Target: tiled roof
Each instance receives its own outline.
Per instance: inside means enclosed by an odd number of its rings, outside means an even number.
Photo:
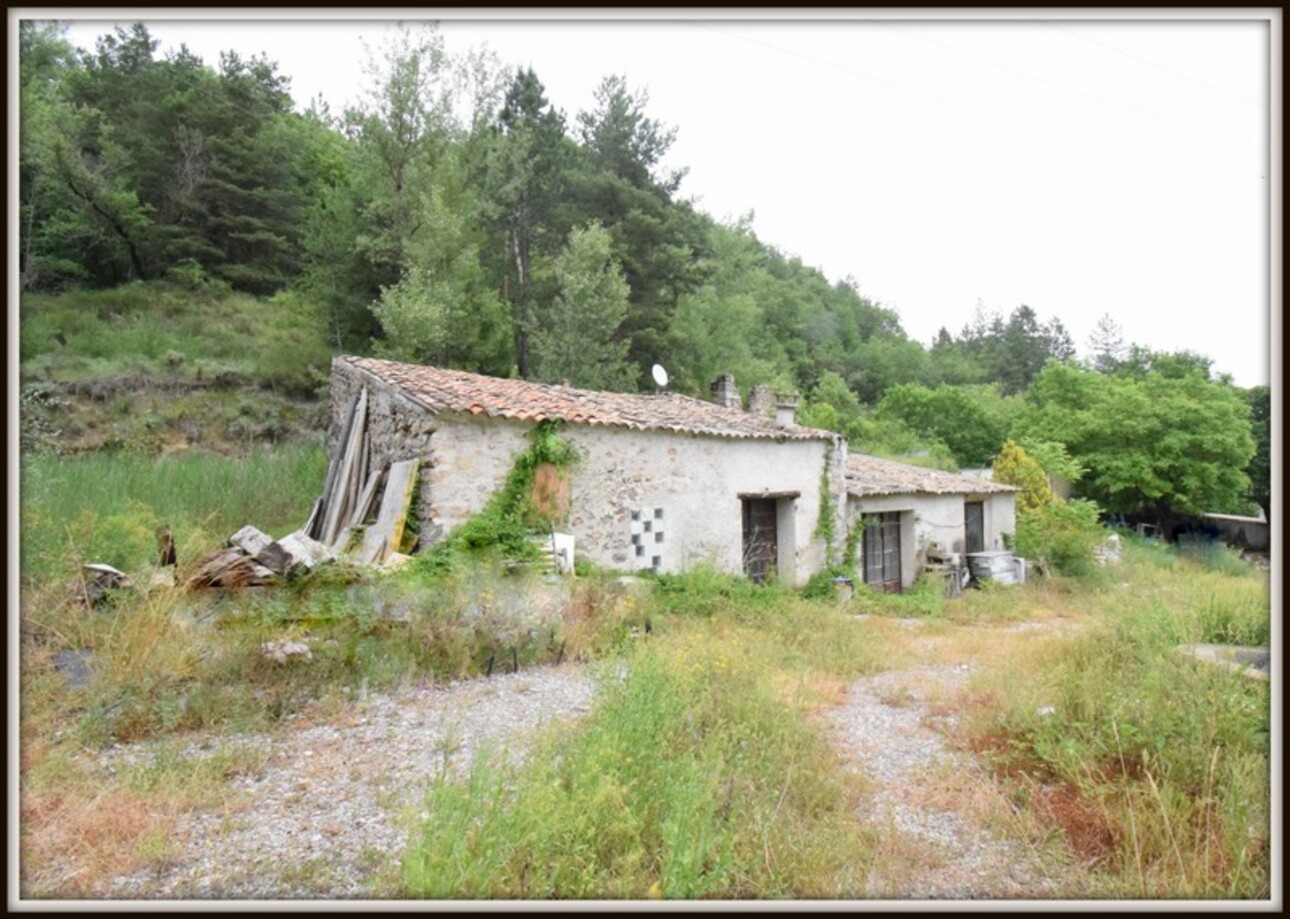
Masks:
[[[848,494],[858,497],[895,494],[990,494],[1018,491],[1016,487],[973,476],[954,474],[860,454],[848,455],[846,473]]]
[[[461,413],[536,422],[549,419],[576,424],[696,434],[722,437],[806,440],[835,438],[834,433],[796,425],[782,427],[772,419],[674,393],[647,395],[581,390],[566,386],[491,377],[459,371],[361,357],[343,356],[335,360],[364,370],[436,413]]]

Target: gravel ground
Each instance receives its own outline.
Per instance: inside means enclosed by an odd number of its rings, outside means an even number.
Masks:
[[[572,664],[387,694],[371,694],[364,699],[294,716],[272,733],[193,741],[183,754],[198,757],[243,746],[265,765],[230,779],[238,798],[229,812],[191,814],[179,825],[173,856],[149,870],[114,878],[106,897],[126,899],[354,899],[374,897],[382,870],[396,865],[409,840],[397,820],[442,773],[460,774],[484,745],[520,759],[536,726],[587,712],[593,693],[593,681],[581,667]],[[831,735],[850,765],[869,779],[871,792],[858,817],[884,833],[883,851],[868,882],[872,895],[887,899],[991,899],[1052,897],[1057,887],[1031,848],[1000,838],[974,820],[955,798],[956,789],[988,787],[990,780],[971,757],[948,747],[940,728],[953,726],[953,714],[933,719],[933,705],[963,687],[971,671],[968,664],[889,671],[851,684],[846,703],[825,714]],[[99,761],[106,770],[152,755],[150,744],[135,744],[103,752]]]
[[[833,739],[852,767],[871,781],[871,794],[861,806],[861,818],[889,834],[882,843],[889,857],[878,859],[868,881],[871,894],[884,899],[1005,899],[1053,897],[1056,880],[1047,876],[1035,853],[1022,844],[1001,839],[967,815],[965,808],[945,809],[928,802],[954,800],[954,785],[981,787],[991,781],[971,757],[950,749],[940,731],[928,725],[935,697],[961,689],[970,673],[969,664],[888,671],[850,685],[847,702],[827,714]],[[945,716],[941,722],[952,727],[954,716]],[[946,771],[954,781],[946,793]],[[917,853],[917,866],[907,853]]]
[[[207,813],[188,816],[177,835],[181,851],[159,868],[114,879],[107,897],[131,899],[335,899],[371,897],[378,872],[399,858],[408,842],[396,819],[446,769],[455,773],[469,766],[481,745],[504,749],[511,758],[521,757],[533,729],[552,720],[586,713],[594,690],[590,677],[577,665],[565,665],[384,695],[373,694],[326,718],[307,713],[289,721],[273,733],[219,741],[218,750],[241,744],[268,755],[264,769],[232,779],[246,806],[228,814]],[[102,765],[112,769],[120,760],[150,755],[146,743],[104,753]],[[195,741],[185,755],[211,755],[218,746]]]

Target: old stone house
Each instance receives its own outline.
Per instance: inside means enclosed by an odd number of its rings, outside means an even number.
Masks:
[[[944,473],[862,455],[848,455],[846,441],[835,433],[796,425],[791,404],[775,405],[764,387],[755,388],[746,411],[729,375],[714,381],[711,402],[672,393],[630,394],[592,391],[346,355],[332,361],[330,447],[334,458],[343,448],[347,422],[360,400],[366,405],[360,467],[374,472],[416,458],[421,546],[428,546],[481,510],[506,479],[534,427],[544,420],[560,422],[560,436],[577,447],[581,458],[569,471],[567,529],[574,537],[577,555],[606,568],[679,572],[708,561],[722,571],[801,584],[841,554],[851,526],[865,524],[858,565],[867,583],[884,590],[910,586],[930,552],[962,553],[1002,547],[1002,536],[1015,528],[1013,488],[978,478]]]
[[[850,455],[846,461],[847,525],[864,524],[858,567],[865,582],[878,589],[899,590],[910,586],[931,556],[956,556],[1004,549],[1003,536],[1015,532],[1015,488],[980,476],[947,473],[864,455]]]
[[[671,393],[633,394],[599,392],[346,355],[332,362],[330,450],[340,451],[346,420],[360,394],[366,392],[365,465],[373,471],[410,458],[420,459],[419,517],[422,545],[430,544],[481,510],[506,479],[518,455],[529,446],[528,433],[545,418],[561,422],[560,436],[580,449],[581,459],[569,470],[567,530],[575,537],[577,556],[613,569],[679,572],[707,560],[723,571],[761,578],[773,572],[780,579],[799,586],[828,562],[823,532],[843,540],[845,442],[835,433],[795,425],[788,409],[775,418],[744,410],[728,376],[714,384],[714,402]]]

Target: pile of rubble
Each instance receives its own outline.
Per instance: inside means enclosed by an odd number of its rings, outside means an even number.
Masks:
[[[278,577],[305,573],[324,563],[335,561],[336,555],[330,548],[312,539],[299,530],[277,541],[253,526],[245,526],[228,538],[226,546],[207,556],[184,584],[187,589],[218,587],[233,588],[266,585]]]

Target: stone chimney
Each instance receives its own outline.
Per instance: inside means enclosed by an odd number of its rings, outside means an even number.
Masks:
[[[716,378],[711,385],[712,402],[725,408],[737,410],[741,408],[741,398],[732,374],[722,374]]]
[[[776,400],[776,424],[786,427],[795,424],[795,413],[798,403],[797,393],[778,393]]]
[[[752,387],[749,398],[748,413],[769,418],[775,416],[775,398],[771,387],[766,384],[759,384]]]

